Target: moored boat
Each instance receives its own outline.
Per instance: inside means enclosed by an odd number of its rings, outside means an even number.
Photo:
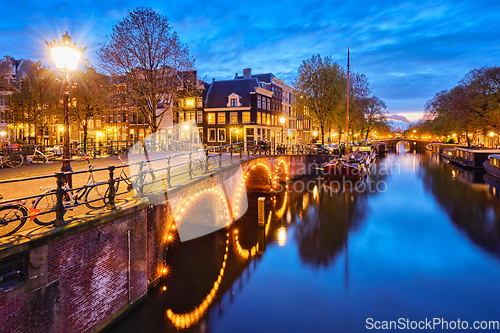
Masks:
[[[364,177],[369,170],[371,164],[375,158],[374,152],[359,152],[359,149],[354,152],[346,155],[342,158],[334,159],[330,161],[323,166],[323,176],[325,177],[338,178],[336,177],[356,178],[360,178]]]
[[[493,176],[500,178],[500,155],[498,154],[493,154],[488,156],[488,159],[483,162],[484,170]]]

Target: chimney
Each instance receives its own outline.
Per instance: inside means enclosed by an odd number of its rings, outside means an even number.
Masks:
[[[251,68],[247,68],[243,69],[243,79],[250,79],[251,77]]]
[[[238,73],[236,71],[234,79],[237,79],[238,77]]]
[[[215,82],[215,78],[212,78],[212,82]]]

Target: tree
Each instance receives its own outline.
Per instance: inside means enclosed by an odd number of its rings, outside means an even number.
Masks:
[[[26,123],[34,128],[34,140],[38,144],[37,133],[42,137],[49,124],[61,116],[60,100],[58,96],[61,88],[57,85],[54,73],[48,68],[42,66],[41,61],[37,61],[29,71],[28,75],[19,83],[19,89],[15,90],[8,98],[8,106],[3,116],[6,122],[13,123]],[[31,136],[29,132],[27,136]]]
[[[84,138],[83,139],[83,151],[87,152],[87,142],[89,121],[103,111],[107,104],[107,99],[109,95],[109,89],[108,80],[105,75],[97,73],[94,68],[85,65],[84,70],[75,74],[76,89],[72,89],[71,93],[71,97],[73,101],[73,106],[71,116],[83,129]]]
[[[321,132],[322,143],[324,144],[324,137],[325,129],[328,128],[341,118],[343,105],[345,100],[346,83],[343,69],[329,57],[322,58],[320,55],[316,55],[311,58],[303,61],[299,67],[297,76],[294,82],[294,86],[300,97],[296,99],[297,110],[308,110],[309,116],[319,124]]]
[[[188,47],[181,43],[177,34],[170,25],[166,16],[156,13],[150,8],[139,7],[131,12],[129,11],[125,19],[113,27],[113,31],[106,42],[102,43],[98,55],[100,63],[104,70],[111,74],[125,77],[127,86],[131,93],[130,97],[143,115],[152,132],[156,132],[159,128],[160,124],[168,109],[167,107],[161,109],[157,108],[161,103],[172,106],[180,83],[178,72],[194,68],[194,60],[189,54]]]

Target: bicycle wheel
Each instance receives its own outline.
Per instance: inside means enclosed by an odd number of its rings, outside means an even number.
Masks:
[[[153,172],[151,171],[144,174],[143,189],[143,193],[148,193],[152,191],[154,184],[155,180],[155,176]]]
[[[42,155],[38,154],[34,154],[32,157],[32,162],[37,163],[45,163],[46,160],[45,159]]]
[[[8,236],[14,233],[20,229],[25,223],[29,215],[26,209],[21,206],[17,205],[9,205],[0,207],[0,237]]]
[[[204,172],[204,160],[200,158],[192,162],[191,167],[191,172],[193,176],[197,176],[201,173]]]
[[[36,214],[33,221],[40,225],[49,225],[54,223],[56,219],[56,214],[55,209],[57,201],[57,197],[55,192],[51,192],[43,195],[36,199],[33,205],[33,209],[35,210]]]
[[[18,154],[11,154],[7,156],[6,161],[7,166],[13,168],[11,167],[15,168],[20,167],[23,163],[24,159],[22,155]]]
[[[96,183],[94,187],[90,188],[87,192],[85,196],[85,203],[88,208],[95,209],[99,209],[105,207],[107,200],[106,201],[109,186],[105,181],[100,183]]]
[[[209,156],[207,160],[208,166],[208,170],[211,171],[215,168],[216,164],[215,158],[213,156]]]

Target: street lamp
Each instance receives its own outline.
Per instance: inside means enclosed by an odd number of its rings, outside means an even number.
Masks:
[[[63,148],[63,154],[61,172],[71,172],[71,158],[69,144],[70,139],[69,136],[69,86],[70,78],[69,73],[76,70],[81,57],[86,48],[83,48],[71,42],[71,38],[66,31],[66,34],[62,36],[62,40],[57,42],[54,40],[51,44],[46,41],[46,45],[50,48],[52,56],[57,68],[61,71],[60,73],[63,78],[63,85],[64,125]],[[66,179],[67,183],[70,188],[72,187],[72,182],[71,175],[68,175]]]
[[[279,119],[282,126],[282,142],[283,144],[285,140],[284,139],[284,125],[286,120],[285,117],[281,116],[280,119]]]

